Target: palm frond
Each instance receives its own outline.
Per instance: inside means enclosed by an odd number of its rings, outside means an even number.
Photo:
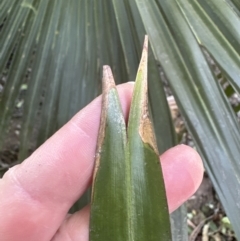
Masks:
[[[183,0],[165,1],[161,0],[109,1],[104,0],[94,1],[75,0],[71,1],[58,0],[11,0],[2,0],[0,4],[0,83],[3,87],[0,93],[0,152],[4,149],[11,133],[12,123],[16,119],[15,114],[18,109],[17,102],[23,103],[19,121],[21,126],[19,141],[20,145],[19,160],[22,160],[100,92],[101,66],[107,64],[111,66],[117,84],[134,80],[139,60],[143,36],[148,33],[151,45],[149,60],[149,86],[150,102],[159,148],[161,152],[174,145],[176,139],[159,71],[160,65],[168,80],[186,123],[204,160],[206,168],[235,230],[236,234],[240,238],[239,224],[240,220],[240,193],[239,189],[240,171],[239,163],[240,149],[240,129],[235,114],[211,69],[206,52],[210,55],[225,76],[230,82],[236,92],[240,93],[240,65],[239,50],[240,6],[238,0],[209,0],[197,1]]]

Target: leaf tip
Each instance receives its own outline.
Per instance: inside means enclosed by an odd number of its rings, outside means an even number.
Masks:
[[[143,95],[141,103],[142,109],[140,122],[139,131],[140,136],[144,143],[148,143],[152,148],[156,154],[159,154],[156,142],[156,139],[153,126],[151,121],[150,118],[148,108],[148,91],[147,76],[148,68],[147,70],[148,52],[148,37],[146,34],[145,37],[143,47],[141,60],[139,68],[139,71],[142,71],[142,78],[139,78],[140,81],[142,81],[142,89]]]
[[[107,114],[107,109],[109,100],[109,91],[113,88],[115,88],[115,83],[112,72],[110,66],[104,64],[103,69],[102,88],[103,89],[102,94],[103,92],[102,99],[102,107],[100,123],[98,138],[96,151],[95,160],[95,166],[93,174],[93,188],[94,190],[94,185],[96,176],[100,163],[100,158],[101,148],[104,140],[105,134],[105,130]],[[93,197],[93,190],[92,191],[92,199]]]
[[[104,65],[103,68],[103,77],[102,81],[103,89],[103,93],[107,93],[111,88],[115,88],[115,83],[112,72],[110,66],[106,65]]]
[[[143,50],[148,51],[148,35],[145,35],[143,47]]]

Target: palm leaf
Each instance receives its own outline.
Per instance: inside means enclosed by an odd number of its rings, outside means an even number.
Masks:
[[[239,188],[240,172],[239,168],[240,142],[240,136],[239,125],[231,107],[222,94],[216,81],[195,38],[195,36],[189,27],[186,18],[186,13],[182,13],[183,9],[179,8],[178,2],[174,1],[158,1],[158,4],[145,1],[137,1],[140,12],[154,49],[155,56],[162,66],[168,78],[177,100],[181,111],[185,118],[188,127],[194,139],[196,144],[204,159],[206,168],[221,200],[238,236],[240,235],[239,223],[240,211],[240,207],[237,200],[240,198]],[[235,69],[229,70],[226,66],[224,70],[230,77],[230,71],[234,71],[233,75],[238,76]],[[221,46],[226,48],[222,50],[228,52],[228,46]],[[156,31],[151,31],[151,26],[155,26]],[[238,80],[235,81],[236,85],[238,85]],[[184,4],[189,4],[187,0]],[[233,189],[228,189],[230,185]],[[193,31],[197,32],[198,28]]]
[[[104,84],[103,91],[101,122],[98,141],[94,176],[93,181],[90,227],[90,240],[155,240],[171,240],[170,223],[165,190],[161,170],[159,163],[159,157],[152,125],[149,117],[148,108],[147,85],[147,57],[148,41],[146,36],[141,60],[138,71],[131,106],[128,124],[127,133],[124,119],[118,98],[112,74],[109,67],[104,67],[103,80]]]
[[[239,145],[240,140],[239,129],[235,114],[230,106],[209,66],[205,54],[206,50],[238,93],[240,88],[239,31],[240,6],[238,0],[209,0],[197,1],[183,0],[165,1],[161,0],[149,1],[144,0],[126,1],[93,1],[75,0],[71,1],[43,0],[2,0],[0,4],[0,78],[3,89],[0,95],[0,151],[4,151],[9,138],[14,131],[11,123],[15,121],[16,102],[23,99],[23,111],[20,119],[21,129],[19,140],[21,144],[19,160],[23,160],[38,146],[81,108],[91,101],[99,92],[100,86],[101,66],[107,64],[111,66],[117,83],[125,82],[134,80],[140,56],[141,43],[146,30],[149,36],[151,45],[149,60],[149,82],[150,104],[160,152],[162,152],[174,144],[175,139],[169,111],[161,82],[161,76],[158,70],[160,64],[169,82],[187,125],[204,160],[207,171],[223,204],[238,237],[240,238],[239,224],[240,220],[239,163],[240,150]],[[28,88],[22,93],[23,84]]]

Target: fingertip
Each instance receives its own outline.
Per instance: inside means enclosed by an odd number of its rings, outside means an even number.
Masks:
[[[172,148],[165,152],[161,157],[161,161],[165,183],[170,212],[174,211],[177,208],[181,205],[189,198],[193,195],[200,185],[203,177],[204,170],[202,161],[200,155],[192,148],[188,146],[184,145],[179,145]]]
[[[192,177],[192,179],[194,183],[194,190],[195,192],[201,183],[203,176],[204,169],[202,160],[199,154],[196,150],[189,146],[182,144],[174,147],[165,152],[162,158],[162,161],[169,162],[168,157],[172,158],[174,156],[173,162],[181,168],[181,166],[187,170]]]
[[[79,126],[88,121],[88,116],[92,116],[91,121],[92,122],[93,122],[96,127],[95,129],[99,129],[100,116],[101,110],[101,96],[99,96],[91,102],[88,106],[84,108],[80,111],[73,117],[71,121],[72,121],[77,125]],[[125,117],[125,119],[128,115],[130,107],[134,85],[130,82],[128,82],[116,86],[121,104],[122,110]],[[94,133],[98,133],[95,131],[94,129]]]

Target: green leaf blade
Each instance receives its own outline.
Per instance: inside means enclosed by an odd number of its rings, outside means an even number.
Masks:
[[[185,19],[176,1],[159,1],[159,6],[146,1],[137,1],[140,12],[151,41],[156,59],[160,62],[169,81],[180,110],[184,117],[188,128],[204,161],[205,167],[210,177],[228,216],[233,225],[236,235],[240,237],[239,221],[240,213],[239,203],[235,200],[239,200],[239,150],[239,125],[229,104],[222,96],[218,85],[211,72],[199,45],[195,40],[195,36],[188,27]],[[156,31],[152,31],[151,26],[155,26]],[[165,20],[161,11],[164,11]]]
[[[90,240],[113,240],[140,241],[144,240],[155,241],[171,241],[170,220],[163,177],[159,160],[159,156],[153,128],[148,112],[147,83],[147,56],[148,40],[146,36],[141,61],[138,70],[130,112],[128,127],[128,139],[127,141],[124,121],[111,73],[104,70],[105,88],[104,86],[102,112],[97,151],[93,185],[90,228]]]
[[[128,240],[127,216],[126,179],[125,151],[126,141],[126,133],[125,124],[117,94],[110,69],[105,66],[104,73],[105,85],[104,90],[103,105],[100,130],[97,150],[94,182],[93,187],[91,211],[90,232],[90,241],[109,240]]]
[[[147,84],[147,45],[148,41],[146,36],[144,44],[141,62],[138,70],[131,108],[128,126],[128,157],[130,168],[130,178],[131,188],[130,197],[131,199],[130,216],[132,228],[131,233],[131,240],[147,240],[151,241],[158,240],[171,240],[171,235],[168,209],[165,190],[156,142],[153,127],[148,115]]]
[[[223,0],[214,0],[210,1],[208,0],[200,1],[178,0],[179,7],[180,7],[189,26],[194,34],[200,45],[204,46],[211,55],[213,59],[217,62],[221,69],[227,76],[234,87],[239,93],[240,89],[240,59],[239,55],[240,49],[240,41],[239,43],[240,36],[239,31],[240,25],[240,21],[239,17],[235,14],[231,7]]]

